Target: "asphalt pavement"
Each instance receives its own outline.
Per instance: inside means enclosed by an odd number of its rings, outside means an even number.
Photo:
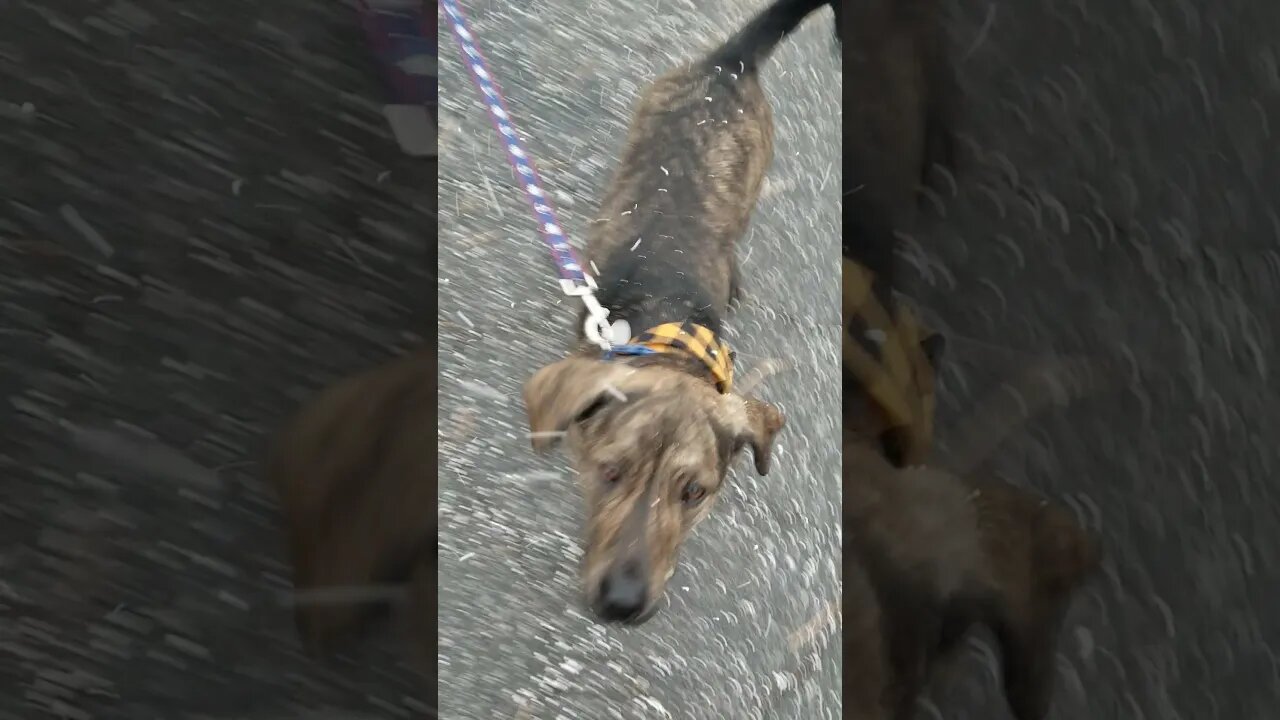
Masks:
[[[69,2],[0,2],[0,718],[174,718],[235,719],[424,717],[421,683],[405,666],[395,638],[382,637],[351,658],[318,663],[301,653],[286,602],[289,576],[276,502],[258,467],[268,436],[301,400],[332,380],[383,361],[399,349],[430,340],[435,167],[401,154],[380,111],[386,96],[352,6],[314,2]]]
[[[495,134],[457,57],[452,39],[441,37],[440,224],[440,699],[443,718],[812,718],[839,718],[839,649],[836,626],[822,619],[839,592],[838,293],[840,70],[830,13],[823,10],[782,45],[763,74],[775,112],[777,142],[767,188],[739,249],[745,301],[728,319],[726,332],[744,373],[785,363],[758,391],[788,415],[769,477],[758,478],[742,458],[719,505],[687,542],[664,609],[640,628],[603,627],[583,609],[577,581],[582,510],[576,484],[563,454],[533,455],[519,389],[536,369],[562,356],[573,340],[576,306],[558,293],[554,267],[517,190]],[[634,3],[554,1],[519,8],[507,3],[463,2],[519,130],[558,203],[563,225],[575,241],[581,241],[621,148],[632,105],[645,82],[726,37],[762,3],[737,1]]]

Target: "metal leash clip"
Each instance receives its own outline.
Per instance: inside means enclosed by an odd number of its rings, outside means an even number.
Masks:
[[[439,0],[461,49],[463,62],[467,65],[485,106],[500,135],[519,186],[528,201],[557,268],[561,274],[560,287],[566,295],[580,298],[588,312],[583,331],[586,338],[607,353],[612,349],[612,327],[608,321],[608,312],[594,296],[598,288],[594,280],[584,269],[561,229],[549,196],[541,186],[540,178],[527,150],[523,147],[506,108],[498,84],[489,70],[476,44],[474,34],[468,29],[457,0]]]
[[[583,284],[579,285],[573,279],[564,279],[560,280],[562,290],[566,295],[580,298],[587,310],[587,316],[584,321],[584,335],[591,342],[607,352],[612,349],[611,334],[611,326],[608,320],[609,311],[601,305],[595,296],[595,292],[598,288],[594,280],[590,275],[583,273]]]

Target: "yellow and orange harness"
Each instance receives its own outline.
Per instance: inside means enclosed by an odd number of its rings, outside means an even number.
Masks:
[[[630,339],[626,344],[614,347],[606,354],[606,358],[614,356],[629,356],[659,354],[682,354],[701,362],[714,378],[717,390],[724,395],[732,391],[734,353],[726,343],[718,338],[709,328],[687,321],[682,323],[673,322],[656,326]]]
[[[885,425],[899,432],[906,443],[904,460],[911,464],[922,462],[931,451],[936,400],[934,370],[921,345],[926,333],[915,315],[906,307],[900,306],[892,313],[876,299],[872,290],[873,273],[855,262],[845,258],[842,269],[843,364],[858,381],[881,414]],[[707,327],[687,321],[660,324],[631,338],[626,344],[613,347],[605,357],[659,354],[683,354],[703,364],[713,377],[718,391],[727,395],[733,388],[734,352]],[[866,328],[875,331],[880,338],[880,357],[876,357],[848,334],[849,319],[858,316]]]

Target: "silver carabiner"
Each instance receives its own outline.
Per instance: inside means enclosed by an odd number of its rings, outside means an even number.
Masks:
[[[584,285],[578,285],[571,280],[561,280],[561,288],[566,295],[580,298],[587,310],[587,315],[584,321],[583,333],[587,340],[598,346],[603,350],[607,352],[612,349],[612,343],[610,339],[611,327],[608,321],[609,311],[600,304],[594,294],[597,286],[592,277],[584,273]]]
[[[612,348],[610,337],[612,329],[608,319],[609,311],[600,304],[593,294],[586,294],[582,296],[582,300],[588,311],[584,324],[584,334],[588,340],[597,345],[606,352]]]

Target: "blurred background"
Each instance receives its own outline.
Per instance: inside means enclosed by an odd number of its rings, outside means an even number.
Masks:
[[[1270,611],[1280,600],[1280,507],[1276,479],[1280,400],[1275,388],[1280,267],[1277,142],[1280,119],[1280,76],[1277,71],[1280,6],[1231,0],[1214,4],[1037,0],[1023,3],[947,2],[965,102],[963,146],[970,159],[956,197],[945,202],[946,217],[917,234],[907,253],[918,270],[909,292],[950,340],[939,421],[944,441],[963,421],[976,399],[1050,355],[1084,356],[1114,370],[1114,388],[1038,418],[1011,439],[986,470],[1068,502],[1104,539],[1105,571],[1076,603],[1062,640],[1054,718],[1271,718],[1280,700],[1280,617]],[[967,647],[971,660],[925,717],[984,720],[1003,716],[988,644],[974,640]]]
[[[301,655],[282,595],[288,587],[276,505],[257,468],[267,435],[304,398],[326,383],[430,338],[427,287],[437,269],[422,230],[435,221],[434,161],[405,154],[383,111],[392,94],[352,3],[228,0],[203,8],[146,0],[0,1],[0,657],[0,718],[383,718],[429,714],[395,637],[374,639],[355,656],[319,663]],[[1067,501],[1106,540],[1105,571],[1075,605],[1060,652],[1055,718],[1270,718],[1280,701],[1278,592],[1280,540],[1275,481],[1280,410],[1272,378],[1280,287],[1274,134],[1280,105],[1280,6],[1231,0],[1211,4],[1029,0],[1017,4],[947,0],[958,72],[965,89],[965,170],[941,220],[923,226],[906,251],[917,270],[907,291],[949,337],[940,431],[945,442],[979,397],[1049,355],[1086,355],[1125,369],[1118,389],[1041,416],[1013,437],[986,470]],[[441,694],[446,717],[836,717],[834,629],[795,636],[835,591],[835,570],[819,561],[838,536],[828,448],[834,444],[835,264],[822,271],[822,243],[840,227],[819,195],[835,183],[836,62],[824,12],[784,45],[765,75],[778,115],[779,148],[766,194],[743,250],[747,302],[730,327],[748,368],[772,357],[760,328],[809,337],[763,390],[794,418],[777,460],[790,484],[745,476],[690,543],[668,607],[639,634],[600,629],[575,614],[573,577],[579,508],[561,457],[531,457],[514,391],[533,367],[554,357],[573,330],[485,120],[446,38],[440,146],[466,160],[439,170],[446,217],[438,280],[442,368]],[[613,162],[631,101],[642,81],[728,31],[759,2],[511,3],[464,2],[575,238]],[[970,641],[965,664],[922,707],[923,718],[1004,718],[988,643]]]
[[[400,101],[352,3],[301,1],[191,3],[56,0],[0,3],[0,718],[422,718],[427,705],[395,639],[370,643],[359,656],[318,663],[301,654],[287,605],[289,577],[274,494],[262,484],[259,464],[270,432],[305,398],[328,382],[431,339],[435,170],[432,158],[406,155],[393,135],[383,106]]]
[[[440,144],[440,503],[439,556],[440,708],[445,718],[839,718],[839,639],[828,611],[839,592],[839,310],[839,207],[840,69],[831,13],[823,9],[780,46],[762,74],[776,120],[775,157],[754,220],[739,248],[745,301],[728,314],[726,332],[743,379],[773,363],[784,366],[757,390],[787,414],[768,477],[757,477],[743,453],[717,506],[686,542],[665,603],[654,618],[636,629],[602,625],[583,608],[578,577],[583,508],[576,481],[563,453],[532,454],[520,388],[537,369],[564,356],[574,341],[579,305],[560,294],[555,267],[515,186],[503,151],[447,31],[442,28]],[[461,3],[572,240],[580,245],[621,152],[634,103],[646,82],[724,39],[764,4],[739,0],[634,2],[555,0],[521,5],[465,1]]]

